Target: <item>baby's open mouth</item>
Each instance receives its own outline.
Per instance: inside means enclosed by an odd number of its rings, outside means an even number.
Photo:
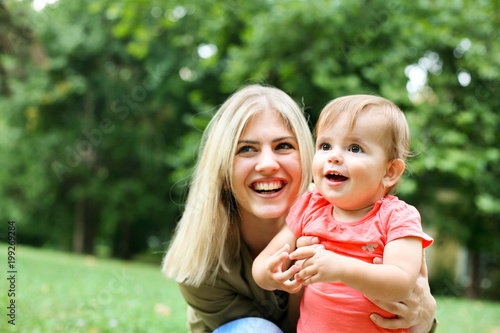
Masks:
[[[275,193],[279,191],[283,188],[285,182],[281,181],[273,181],[271,182],[256,182],[252,184],[252,188],[257,192],[261,194],[266,194]]]
[[[346,177],[338,173],[335,173],[331,172],[333,173],[328,173],[326,176],[327,179],[334,181],[344,181],[348,180],[348,177]]]

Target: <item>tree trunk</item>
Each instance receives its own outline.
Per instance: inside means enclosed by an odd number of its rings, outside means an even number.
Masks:
[[[132,231],[132,227],[131,223],[126,221],[120,222],[114,235],[113,244],[113,257],[123,259],[130,259],[132,255],[131,251]]]
[[[467,288],[466,292],[466,296],[469,298],[477,298],[479,294],[479,273],[480,257],[478,252],[474,251],[470,253],[469,260],[469,272],[471,278],[471,282]]]
[[[95,204],[87,200],[79,200],[76,205],[76,210],[75,225],[73,239],[73,252],[81,254],[93,254],[94,250],[95,227],[96,211]]]

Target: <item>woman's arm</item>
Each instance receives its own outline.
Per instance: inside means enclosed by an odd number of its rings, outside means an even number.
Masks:
[[[318,249],[309,251],[304,248],[298,249],[290,255],[290,259],[295,260],[307,259],[303,264],[300,272],[296,274],[295,278],[307,284],[318,282],[326,282],[339,281],[363,293],[368,297],[389,301],[395,301],[407,298],[411,293],[420,270],[422,250],[422,243],[420,238],[406,237],[389,242],[384,249],[384,265],[375,265],[353,258],[339,255],[330,251]]]
[[[257,257],[253,263],[252,270],[252,274],[256,283],[262,288],[268,290],[273,290],[278,289],[286,291],[290,293],[296,293],[301,289],[302,285],[299,281],[289,281],[299,269],[294,265],[290,267],[289,252],[295,249],[296,238],[286,223],[280,231]]]
[[[370,317],[378,326],[389,329],[410,328],[410,333],[434,333],[438,322],[434,320],[435,316],[437,305],[435,300],[431,293],[428,281],[428,273],[424,254],[422,257],[422,261],[420,273],[415,286],[410,297],[399,302],[389,302],[372,299],[369,299],[380,308],[396,315],[396,318],[386,318],[374,313]],[[382,258],[377,258],[374,261],[375,264],[382,264]]]

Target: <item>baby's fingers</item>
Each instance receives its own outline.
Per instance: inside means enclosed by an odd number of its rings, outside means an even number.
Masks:
[[[296,249],[296,250],[289,255],[290,260],[300,260],[307,259],[315,255],[318,250],[320,249],[324,249],[324,245],[312,245],[314,246],[309,246]]]
[[[284,283],[282,288],[279,288],[289,293],[295,293],[299,292],[302,287],[302,283],[303,281],[294,280],[292,281],[288,281]]]
[[[301,282],[290,281],[298,271],[298,268],[294,265],[287,270],[283,272],[275,273],[272,274],[272,280],[274,284],[274,288],[294,293],[300,290]]]
[[[298,270],[302,269],[303,265],[305,261],[304,259],[300,260],[295,261],[294,265],[298,267],[296,268],[300,269]]]
[[[292,279],[294,276],[299,270],[299,269],[296,265],[292,265],[289,269],[285,271],[281,274],[282,282],[286,282],[288,280]]]
[[[316,272],[311,268],[303,268],[294,276],[295,280],[299,280],[300,281],[304,283],[302,284],[308,284],[313,283],[312,279],[316,274]]]
[[[291,266],[289,269],[283,272],[279,272],[275,273],[272,274],[272,279],[276,285],[275,288],[284,290],[282,286],[286,286],[289,281],[290,283],[290,281],[298,271],[298,268],[295,266]]]
[[[272,271],[274,271],[279,270],[279,269],[285,260],[288,259],[289,253],[288,253],[290,248],[288,244],[284,244],[286,245],[269,258],[268,263],[268,264]]]

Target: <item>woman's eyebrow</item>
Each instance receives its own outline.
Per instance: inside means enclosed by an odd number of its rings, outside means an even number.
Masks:
[[[297,142],[297,139],[293,136],[286,136],[284,137],[279,137],[272,140],[273,143],[281,141],[290,140]],[[249,144],[257,144],[261,143],[259,141],[251,140],[247,140],[243,139],[245,140],[240,140],[239,139],[238,144],[244,143]]]
[[[248,144],[259,144],[259,142],[258,141],[248,140],[239,140],[237,144],[245,143]]]
[[[285,140],[290,140],[290,139],[296,142],[297,142],[297,139],[293,136],[286,136],[284,137],[280,137],[275,139],[274,138],[272,142],[284,141]]]

